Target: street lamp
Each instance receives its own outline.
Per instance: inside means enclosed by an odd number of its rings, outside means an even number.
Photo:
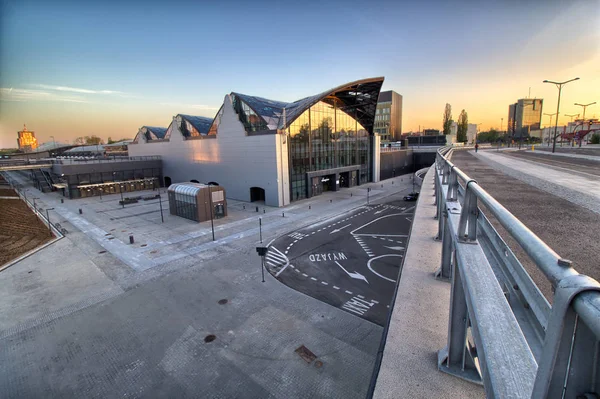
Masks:
[[[215,241],[214,231],[213,212],[214,211],[213,207],[212,198],[212,194],[211,183],[208,183],[209,191],[209,202],[210,206],[211,224],[212,236],[212,240]]]
[[[163,224],[164,222],[163,212],[162,203],[162,198],[160,194],[158,194],[160,208],[161,216],[161,220]],[[214,236],[213,239],[214,241]]]
[[[557,82],[546,80],[543,81],[543,83],[550,83],[555,84],[558,89],[557,111],[556,112],[557,115],[555,123],[555,130],[553,140],[553,144],[552,153],[556,152],[555,151],[556,144],[558,119],[559,115],[560,99],[562,88],[563,85],[565,85],[570,82],[577,80],[579,80],[579,77],[574,78],[567,81],[561,82]]]
[[[563,115],[571,118],[570,122],[574,121],[573,120],[573,117],[577,117],[578,118],[580,114],[565,114]]]
[[[552,124],[552,120],[553,116],[558,115],[555,113],[551,113],[553,114],[548,113],[544,113],[544,115],[546,115],[550,117],[549,126],[548,124],[548,129],[550,129]],[[550,143],[550,130],[548,133],[548,147]]]
[[[54,208],[46,208],[46,214],[48,223],[48,227],[51,233],[52,233],[50,220],[49,217],[49,210],[54,210]]]
[[[576,103],[573,105],[582,106],[583,108],[583,115],[582,119],[586,120],[585,119],[585,115],[586,109],[588,106],[596,104],[596,102],[591,102],[593,103],[585,104]]]

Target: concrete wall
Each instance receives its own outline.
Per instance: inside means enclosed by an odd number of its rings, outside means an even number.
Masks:
[[[53,173],[60,176],[62,174],[69,175],[93,173],[100,173],[129,170],[138,170],[145,169],[162,168],[162,162],[159,158],[154,160],[132,161],[127,160],[112,162],[77,162],[65,164],[53,164],[52,169]]]
[[[215,182],[225,188],[228,198],[250,202],[250,187],[262,187],[265,191],[265,204],[271,206],[282,206],[289,203],[289,175],[287,161],[287,141],[285,137],[276,134],[254,135],[247,135],[232,106],[230,95],[226,95],[223,104],[223,113],[216,138],[185,139],[174,122],[170,141],[148,142],[140,140],[138,144],[129,145],[129,156],[152,155],[161,155],[163,163],[163,177],[170,177],[172,183],[196,180],[202,183]]]
[[[403,150],[388,152],[384,152],[380,153],[380,167],[379,171],[380,179],[383,180],[396,176],[411,173],[413,172],[413,151],[409,149],[407,150]]]

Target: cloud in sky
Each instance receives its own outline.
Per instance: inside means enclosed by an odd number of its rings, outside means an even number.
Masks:
[[[77,88],[65,86],[61,86],[41,84],[35,84],[31,86],[42,88],[42,89],[58,91],[65,92],[70,92],[86,94],[105,94],[109,95],[116,94],[127,94],[120,91],[106,90],[94,90],[81,88]]]
[[[0,88],[0,99],[3,101],[17,102],[34,101],[55,101],[76,102],[83,103],[88,102],[86,99],[80,96],[67,95],[52,93],[47,91],[31,89],[26,89],[14,88]]]

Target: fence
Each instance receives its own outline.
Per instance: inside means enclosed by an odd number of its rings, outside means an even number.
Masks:
[[[446,147],[438,150],[435,165],[435,202],[437,206],[438,237],[442,242],[441,264],[437,277],[451,282],[451,291],[447,346],[438,352],[439,370],[483,385],[488,398],[597,398],[600,384],[600,284],[592,278],[577,273],[569,260],[562,258],[557,254],[482,188],[450,161],[453,149]],[[515,256],[478,206],[479,202],[502,225],[552,283],[554,295],[552,307]]]

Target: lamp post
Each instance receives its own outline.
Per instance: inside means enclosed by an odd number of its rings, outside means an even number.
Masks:
[[[46,208],[46,213],[48,225],[48,229],[49,227],[50,232],[52,232],[51,227],[51,225],[49,217],[49,210],[54,210],[54,208]]]
[[[120,192],[122,208],[124,208],[124,204],[123,191],[123,184],[121,184],[119,185],[120,189]]]
[[[162,204],[162,199],[160,194],[158,194],[160,208],[161,216],[161,222],[164,223],[163,211]],[[214,238],[213,239],[214,241]]]
[[[580,114],[565,114],[563,115],[571,118],[570,122],[574,121],[573,120],[573,117],[577,117],[578,118]]]
[[[593,103],[585,104],[576,103],[573,105],[582,106],[583,108],[583,114],[582,119],[586,120],[585,119],[585,115],[586,109],[588,106],[596,104],[596,102],[591,102]]]
[[[215,241],[214,229],[213,214],[214,208],[213,210],[212,193],[212,186],[209,182],[208,184],[209,190],[209,200],[210,208],[211,224],[212,236],[212,240]]]
[[[552,124],[552,120],[553,116],[558,115],[555,113],[551,113],[553,114],[547,113],[545,113],[543,114],[550,117],[550,119],[548,127],[550,129]],[[550,131],[548,134],[548,147],[550,143]]]
[[[552,153],[556,152],[555,151],[556,144],[558,119],[559,115],[560,101],[562,86],[565,85],[570,82],[577,80],[579,80],[579,77],[574,78],[567,81],[561,82],[557,82],[546,80],[543,81],[543,83],[550,83],[555,84],[558,89],[558,93],[557,108],[556,115],[557,115],[555,123],[555,130],[553,138],[553,142]]]

